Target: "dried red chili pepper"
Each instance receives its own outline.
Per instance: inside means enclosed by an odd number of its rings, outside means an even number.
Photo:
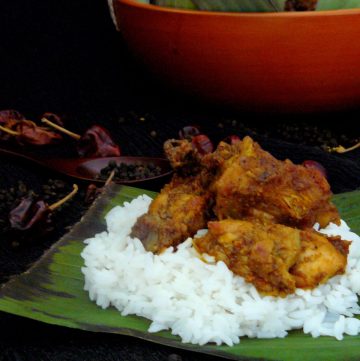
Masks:
[[[102,190],[103,189],[99,188],[94,184],[89,184],[86,191],[84,201],[84,203],[88,205],[93,203],[93,202],[101,192]]]
[[[54,113],[49,112],[45,112],[41,117],[42,120],[43,118],[47,119],[53,123],[54,123],[62,127],[64,126],[64,124],[60,116]]]
[[[44,127],[37,126],[34,122],[23,120],[18,123],[15,127],[16,131],[20,134],[17,137],[17,141],[21,144],[43,145],[52,144],[58,142],[62,140],[62,136],[60,134],[53,132],[48,129]]]
[[[17,111],[15,110],[4,110],[0,111],[0,140],[8,140],[14,136],[13,131],[14,126],[20,121],[25,119],[23,115]],[[6,130],[10,130],[9,132]]]
[[[3,110],[1,111],[0,112],[0,125],[7,126],[7,123],[10,121],[16,121],[25,120],[25,118],[22,114],[15,110]]]
[[[186,126],[181,129],[178,134],[179,135],[179,139],[186,139],[190,140],[195,136],[200,134],[200,130],[199,126],[195,125],[188,125],[190,126]]]
[[[241,141],[241,138],[236,135],[231,135],[227,137],[222,141],[232,145],[236,143]]]
[[[6,140],[10,137],[15,137],[19,144],[45,145],[54,143],[62,140],[62,136],[59,134],[51,131],[46,128],[38,126],[33,122],[28,120],[22,120],[20,121],[10,121],[7,123],[8,127],[0,126],[0,130],[6,137],[2,135],[1,139]]]
[[[30,197],[23,198],[18,206],[11,211],[9,215],[9,219],[12,229],[24,231],[34,227],[34,225],[40,222],[47,222],[48,218],[50,212],[47,204],[41,199],[37,199],[33,196],[28,196]]]
[[[93,125],[91,128],[87,129],[81,137],[78,142],[77,148],[78,154],[82,157],[90,156],[97,157],[120,156],[121,153],[120,148],[112,139],[109,132],[101,126],[97,125]]]
[[[193,147],[197,150],[200,155],[204,155],[213,152],[214,148],[214,147],[211,141],[206,135],[200,134],[193,137],[191,142]]]
[[[89,186],[87,188],[84,200],[85,204],[90,204],[102,193],[106,186],[108,186],[112,181],[115,175],[115,170],[113,170],[110,174],[105,183],[103,186],[104,187],[98,187],[94,184],[89,184]]]
[[[51,216],[52,212],[63,204],[71,198],[76,194],[78,190],[78,186],[74,183],[72,192],[62,199],[55,203],[51,205],[49,205],[43,200],[38,197],[31,195],[22,199],[18,206],[11,210],[9,214],[9,218],[10,224],[13,230],[20,231],[29,231],[35,228],[38,229],[45,225],[44,231],[51,221]]]
[[[42,122],[68,135],[74,139],[78,141],[77,149],[78,153],[81,157],[101,157],[120,156],[121,153],[120,148],[112,139],[109,132],[103,127],[99,125],[94,125],[85,131],[85,133],[81,136],[53,123],[46,118],[42,118]]]

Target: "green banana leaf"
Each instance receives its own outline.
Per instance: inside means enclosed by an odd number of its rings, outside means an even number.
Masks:
[[[283,11],[284,9],[286,0],[154,0],[153,3],[162,6],[172,7],[186,9],[192,9],[212,11],[246,12],[270,12]],[[328,10],[341,9],[360,8],[360,0],[319,0],[317,10]]]
[[[148,333],[149,320],[135,316],[123,316],[117,311],[111,308],[104,310],[89,300],[88,294],[83,289],[84,282],[81,270],[83,263],[80,254],[84,246],[83,240],[105,229],[104,215],[114,206],[130,200],[139,195],[145,193],[153,197],[155,193],[134,188],[117,185],[111,185],[98,199],[79,223],[74,226],[70,232],[59,241],[36,263],[25,273],[15,277],[0,289],[0,310],[47,323],[96,332],[104,332],[128,335],[170,346],[239,360],[252,359],[301,361],[324,360],[360,360],[360,336],[351,337],[347,336],[341,341],[328,337],[313,338],[298,331],[291,332],[285,339],[242,339],[240,343],[232,347],[211,345],[201,346],[182,343],[178,337],[173,336],[170,332]],[[356,233],[360,233],[360,191],[335,195],[334,200],[342,216]]]
[[[217,0],[155,0],[156,5],[171,7],[193,10],[221,11],[238,12],[251,12],[280,11],[284,8],[285,0]]]
[[[318,6],[317,9],[320,10],[328,10],[345,9],[360,8],[360,1],[358,0],[319,0]]]

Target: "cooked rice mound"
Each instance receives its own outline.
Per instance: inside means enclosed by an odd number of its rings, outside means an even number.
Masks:
[[[129,236],[131,229],[137,218],[146,212],[152,199],[144,195],[114,208],[106,216],[107,230],[85,241],[86,245],[82,253],[85,265],[82,269],[85,279],[85,290],[89,292],[90,299],[103,308],[112,306],[118,309],[123,316],[134,314],[152,320],[148,332],[157,332],[161,330],[171,330],[172,334],[180,336],[183,342],[203,345],[210,342],[231,345],[238,343],[243,336],[262,338],[285,337],[290,329],[300,329],[314,337],[325,335],[334,337],[341,341],[345,334],[356,335],[360,332],[360,321],[353,316],[360,313],[357,296],[360,292],[360,237],[351,231],[343,220],[340,226],[332,224],[319,232],[329,235],[339,235],[344,239],[352,241],[349,253],[346,274],[332,278],[326,283],[312,290],[297,289],[295,293],[284,298],[261,296],[253,285],[245,282],[243,278],[233,274],[222,261],[215,263],[211,257],[203,255],[207,262],[203,262],[194,249],[190,238],[180,245],[175,253],[171,247],[158,256],[146,251],[140,241]],[[197,233],[202,236],[207,230],[202,230]]]

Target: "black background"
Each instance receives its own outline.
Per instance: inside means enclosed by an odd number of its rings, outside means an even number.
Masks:
[[[356,189],[360,184],[360,165],[358,151],[344,156],[326,154],[319,146],[323,143],[323,133],[328,132],[326,139],[338,142],[342,134],[350,142],[360,136],[358,129],[359,112],[355,110],[331,114],[289,115],[248,114],[236,113],[228,109],[217,108],[183,96],[159,83],[132,58],[120,36],[115,30],[110,18],[106,0],[14,0],[8,1],[0,0],[0,109],[16,108],[30,118],[36,118],[46,111],[57,112],[63,114],[72,130],[80,132],[91,123],[100,122],[110,129],[126,155],[162,155],[162,142],[169,137],[176,137],[178,129],[183,125],[195,123],[201,125],[212,138],[216,140],[235,132],[240,135],[251,134],[266,148],[282,159],[288,157],[297,162],[307,159],[315,159],[322,162],[328,169],[330,182],[335,193]],[[1,313],[0,321],[2,335],[0,339],[0,360],[167,360],[170,354],[176,353],[186,360],[214,359],[176,350],[123,336],[96,334],[47,325]],[[7,186],[15,180],[27,178],[36,183],[33,172],[1,158],[0,186]],[[69,151],[63,147],[47,151],[59,155],[69,155]],[[5,265],[18,260],[1,258],[2,269],[14,269]],[[29,262],[35,260],[29,249]],[[173,354],[169,359],[177,359]]]

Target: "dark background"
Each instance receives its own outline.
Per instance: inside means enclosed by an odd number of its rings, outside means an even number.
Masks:
[[[31,119],[36,119],[45,111],[60,113],[71,130],[80,132],[93,123],[101,123],[108,127],[126,155],[162,155],[162,142],[168,138],[177,136],[178,129],[187,124],[198,124],[215,142],[230,134],[251,135],[265,148],[281,159],[288,157],[298,163],[306,159],[314,159],[321,162],[328,170],[330,182],[334,192],[350,191],[360,187],[360,172],[359,151],[343,155],[328,154],[321,147],[342,144],[354,144],[359,136],[358,124],[360,112],[356,109],[345,112],[300,115],[258,114],[241,113],[202,103],[196,99],[190,99],[166,87],[151,76],[128,52],[120,36],[115,30],[109,15],[106,0],[37,0],[0,0],[0,109],[17,109]],[[94,334],[47,325],[1,313],[0,360],[176,360],[181,356],[183,360],[196,360],[212,358],[175,350],[135,339],[116,335]],[[14,182],[27,179],[30,185],[40,181],[42,175],[36,171],[10,160],[0,157],[0,187],[8,187]],[[1,248],[0,266],[3,277],[24,270],[49,244],[36,249],[28,248],[25,256],[20,257],[12,252],[7,253]],[[58,155],[73,155],[71,147],[57,147],[37,152]]]

